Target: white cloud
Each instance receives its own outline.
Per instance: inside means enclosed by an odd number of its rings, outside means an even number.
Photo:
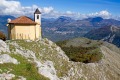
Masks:
[[[1,12],[0,13],[3,14],[19,14],[21,11],[21,6],[20,2],[16,1],[11,1],[1,0],[0,3],[0,10]]]
[[[91,17],[99,16],[104,18],[108,18],[107,19],[111,17],[111,15],[108,11],[104,10],[102,11],[89,14],[87,15]]]
[[[19,1],[11,0],[0,0],[0,14],[9,15],[19,16],[22,15],[26,15],[30,16],[33,15],[34,12],[36,8],[39,8],[41,12],[45,14],[48,13],[52,12],[53,10],[53,8],[51,7],[46,7],[40,8],[36,5],[28,6],[21,6],[21,3]]]
[[[60,16],[66,16],[77,19],[81,19],[91,17],[99,16],[105,18],[111,18],[111,14],[107,11],[105,10],[98,12],[87,14],[82,14],[78,12],[67,11],[65,12],[60,12],[53,9],[55,8],[51,7],[42,7],[42,8],[36,5],[28,6],[22,6],[20,2],[16,0],[0,0],[0,14],[8,15],[12,15],[17,17],[18,16],[25,15],[29,16],[33,16],[33,14],[36,8],[40,8],[39,9],[42,13],[42,17],[47,18],[56,18]]]
[[[112,16],[108,11],[104,10],[102,11],[88,14],[82,14],[78,12],[74,12],[68,11],[64,12],[52,11],[53,12],[48,14],[44,14],[43,13],[44,17],[48,18],[52,18],[55,17],[56,18],[60,16],[66,16],[76,19],[82,19],[92,17],[96,17],[100,16],[98,17],[106,18],[107,19],[112,17]]]
[[[43,12],[46,14],[50,13],[54,11],[54,8],[52,7],[45,7],[42,9],[42,13]]]

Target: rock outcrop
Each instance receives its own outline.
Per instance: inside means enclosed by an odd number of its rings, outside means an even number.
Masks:
[[[9,63],[18,64],[19,62],[18,61],[7,54],[1,54],[0,57],[0,64]]]
[[[0,38],[0,53],[3,52],[9,52],[9,48],[6,43],[2,40]]]

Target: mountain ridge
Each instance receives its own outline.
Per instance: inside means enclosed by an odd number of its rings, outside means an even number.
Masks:
[[[6,65],[4,65],[6,60],[6,58],[1,58],[2,59],[0,65],[1,70],[0,75],[7,75],[0,77],[0,78],[5,79],[6,79],[8,75],[10,79],[18,79],[23,80],[23,78],[27,80],[27,79],[36,80],[34,79],[51,80],[92,80],[114,80],[112,79],[117,80],[119,79],[120,71],[120,62],[119,64],[120,58],[120,49],[111,44],[104,42],[100,48],[104,56],[103,56],[102,60],[97,63],[90,63],[86,64],[79,62],[77,62],[69,61],[69,59],[61,49],[61,48],[51,41],[50,41],[47,39],[43,39],[40,41],[21,40],[12,40],[4,42],[0,40],[0,56],[2,57],[3,55],[7,55],[11,58],[7,58],[10,62],[6,62]],[[35,75],[30,74],[26,75],[25,73],[20,73],[16,72],[16,69],[23,71],[21,69],[26,70],[26,73],[28,73],[35,69]],[[14,63],[18,63],[19,64],[13,64],[13,60],[14,61],[16,60],[16,62]],[[38,73],[41,75],[39,78],[37,73]],[[29,64],[25,63],[28,62],[29,62]],[[25,67],[25,68],[26,69],[22,68]],[[26,67],[24,66],[25,65],[26,65]],[[118,49],[118,53],[117,51]],[[21,64],[22,66],[20,66]],[[31,68],[30,66],[31,64]],[[5,68],[6,70],[4,70]],[[7,70],[7,72],[5,71]],[[12,76],[9,76],[10,75]],[[24,63],[24,65],[23,64]]]

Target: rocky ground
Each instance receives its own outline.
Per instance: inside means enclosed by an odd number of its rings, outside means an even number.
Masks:
[[[113,45],[103,42],[103,43],[100,48],[102,53],[103,53],[103,57],[102,60],[97,63],[89,63],[87,64],[79,62],[75,62],[69,61],[69,59],[64,53],[61,49],[61,48],[56,45],[56,44],[52,42],[47,39],[42,39],[41,41],[37,40],[39,41],[21,40],[17,40],[2,42],[4,41],[0,40],[0,80],[11,80],[9,79],[16,80],[59,80],[119,80],[120,78],[120,62],[119,64],[120,58],[120,49]]]

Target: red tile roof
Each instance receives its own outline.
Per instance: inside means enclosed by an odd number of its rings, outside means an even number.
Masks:
[[[17,18],[14,20],[12,20],[8,23],[11,24],[38,24],[31,19],[25,16],[22,16]]]

